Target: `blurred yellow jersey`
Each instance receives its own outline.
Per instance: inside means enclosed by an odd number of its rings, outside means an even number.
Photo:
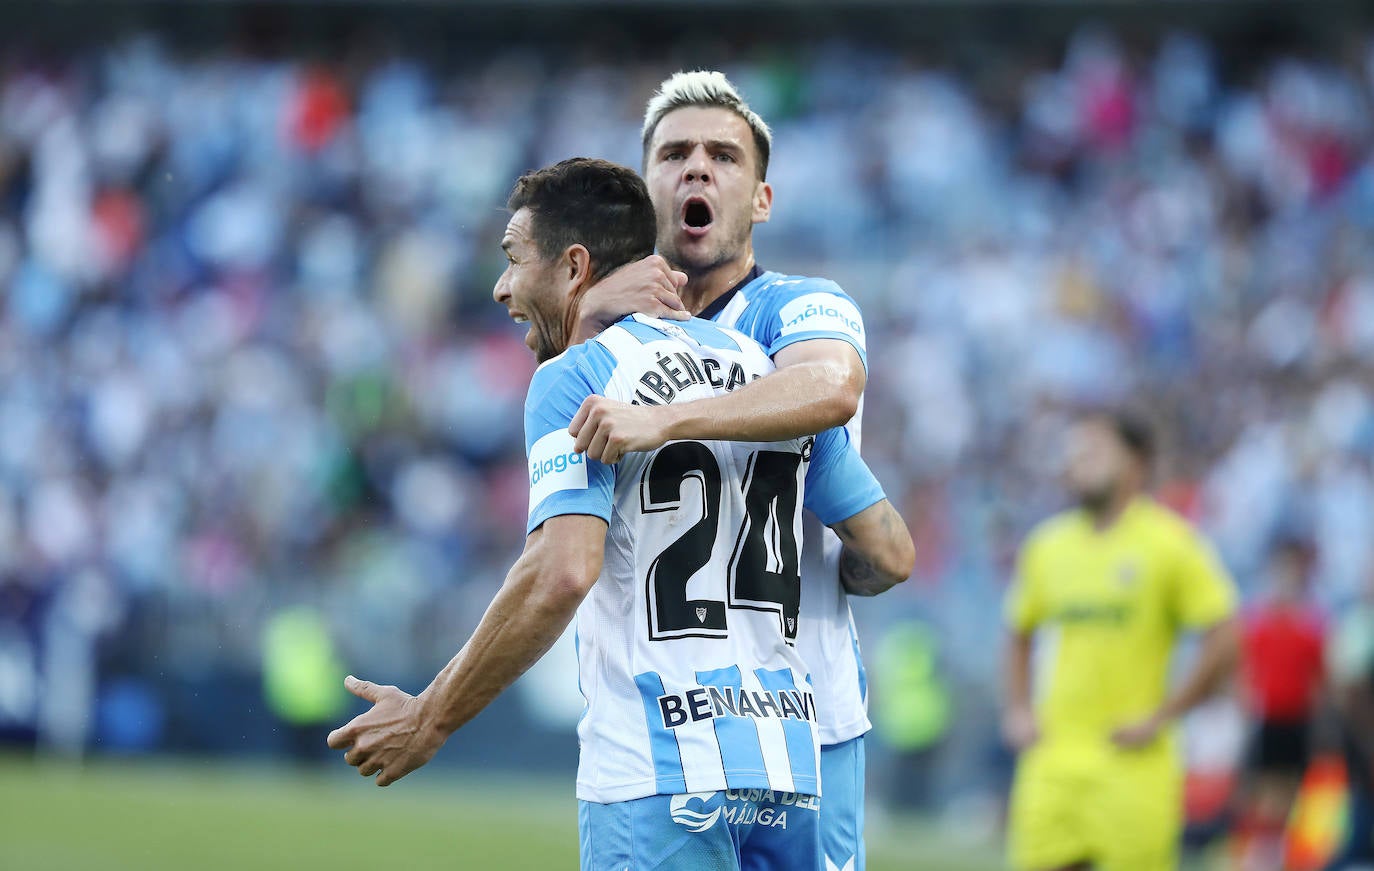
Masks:
[[[1139,721],[1157,711],[1166,696],[1172,653],[1179,631],[1205,628],[1230,616],[1237,605],[1234,585],[1210,548],[1183,518],[1144,496],[1133,501],[1111,527],[1098,531],[1084,510],[1064,512],[1043,523],[1028,538],[1020,554],[1017,578],[1006,601],[1006,617],[1013,631],[1037,634],[1037,710],[1043,752],[1068,751],[1087,763],[1099,751],[1111,757],[1109,736],[1116,728]]]

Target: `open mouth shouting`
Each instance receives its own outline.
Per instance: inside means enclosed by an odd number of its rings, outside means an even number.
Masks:
[[[706,235],[714,222],[714,216],[712,208],[705,198],[697,195],[689,198],[683,203],[681,228],[689,236],[693,238],[699,238]]]
[[[509,311],[508,313],[513,322],[520,325],[529,325],[529,319],[527,315],[522,312],[516,311]],[[534,348],[533,337],[534,331],[531,325],[525,336],[525,344],[532,349]]]

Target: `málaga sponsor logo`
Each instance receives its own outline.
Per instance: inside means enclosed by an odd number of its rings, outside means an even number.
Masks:
[[[848,333],[860,339],[865,335],[862,319],[856,306],[847,299],[828,293],[811,293],[800,296],[782,307],[778,316],[783,322],[782,335],[801,330],[830,330]]]
[[[529,453],[530,507],[537,506],[552,493],[568,490],[585,490],[588,486],[588,475],[585,457],[574,450],[574,439],[563,427],[541,436],[531,447]]]
[[[566,453],[560,453],[551,457],[537,458],[530,463],[530,482],[532,486],[537,486],[546,475],[565,472],[570,467],[584,463],[584,455],[571,451]]]
[[[730,789],[716,792],[677,794],[672,796],[670,802],[670,815],[673,821],[695,833],[704,832],[723,818],[727,824],[787,828],[788,809],[819,810],[819,799],[815,796],[761,789]],[[700,801],[700,811],[688,806],[694,801]]]

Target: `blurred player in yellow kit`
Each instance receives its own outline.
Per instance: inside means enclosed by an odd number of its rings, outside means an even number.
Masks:
[[[1009,851],[1013,867],[1027,871],[1098,868],[1102,871],[1160,871],[1176,867],[1183,808],[1183,771],[1172,724],[1226,680],[1238,657],[1234,585],[1207,545],[1186,521],[1145,495],[1155,446],[1149,426],[1132,414],[1114,411],[1085,414],[1070,431],[1065,475],[1079,506],[1050,518],[1031,533],[1018,556],[1018,575],[1005,603],[1010,635],[1005,670],[1004,736],[1019,753],[1010,806]],[[1169,687],[1170,660],[1181,632],[1202,633],[1197,659],[1175,689]],[[1036,680],[1031,680],[1033,641],[1036,645]]]

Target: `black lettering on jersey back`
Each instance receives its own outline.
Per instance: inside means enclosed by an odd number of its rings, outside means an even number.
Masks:
[[[686,697],[691,718],[694,722],[704,719],[709,719],[714,716],[708,699],[708,693],[705,688],[697,687],[687,692]]]
[[[684,370],[678,366],[672,357],[660,354],[656,359],[656,363],[678,391],[691,387],[692,382],[686,375]]]
[[[746,383],[746,377],[744,369],[739,363],[732,362],[728,374],[724,387],[727,392],[735,390]]]
[[[670,403],[676,395],[676,391],[658,372],[648,371],[641,376],[640,382],[660,398],[665,403]]]
[[[723,389],[725,385],[723,380],[719,377],[718,373],[721,367],[720,361],[712,358],[705,358],[703,361],[703,368],[706,381],[713,387],[717,389]]]
[[[676,695],[666,695],[658,698],[658,703],[663,722],[665,727],[671,729],[686,723],[688,719],[683,699]]]
[[[716,716],[722,716],[727,712],[732,716],[739,716],[739,711],[735,699],[735,691],[733,687],[718,688],[713,686],[707,688],[712,706]]]
[[[630,405],[640,405],[659,406],[663,403],[654,398],[649,397],[642,392],[637,390],[634,397],[631,401]]]
[[[677,351],[674,355],[682,365],[692,384],[702,384],[706,383],[705,377],[693,356]]]

